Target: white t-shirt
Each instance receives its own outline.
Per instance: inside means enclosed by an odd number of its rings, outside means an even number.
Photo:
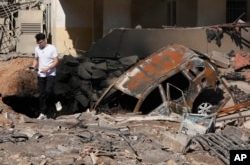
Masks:
[[[53,62],[54,58],[55,58],[59,55],[57,55],[57,51],[55,47],[56,46],[50,45],[52,44],[48,44],[42,49],[40,49],[39,46],[36,46],[35,51],[35,57],[38,58],[38,76],[40,77],[55,76],[56,74],[56,68],[54,68],[50,69],[47,73],[41,73],[42,68],[45,68],[50,66]]]

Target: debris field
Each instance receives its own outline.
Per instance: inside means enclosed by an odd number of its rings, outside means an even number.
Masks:
[[[113,41],[114,31],[99,41],[87,52],[76,57],[69,55],[61,55],[57,73],[56,82],[54,91],[62,104],[63,109],[59,112],[52,106],[47,120],[40,120],[36,119],[39,114],[38,101],[39,96],[36,84],[36,73],[27,69],[32,63],[32,56],[21,56],[16,54],[0,55],[0,155],[1,164],[143,164],[229,164],[230,150],[241,149],[250,150],[250,90],[249,86],[250,78],[250,53],[242,47],[248,46],[234,38],[240,49],[224,52],[217,50],[213,50],[207,53],[189,47],[183,44],[167,44],[156,49],[139,53],[132,49],[132,44],[122,51],[122,46],[112,49],[101,50],[104,46],[109,47]],[[208,43],[215,41],[218,46],[223,45],[223,39],[213,37],[215,32],[226,33],[231,30],[222,26],[222,31],[216,31],[213,26],[205,30]]]

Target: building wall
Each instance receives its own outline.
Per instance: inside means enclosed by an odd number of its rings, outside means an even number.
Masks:
[[[249,23],[250,19],[250,0],[247,0],[247,14],[246,12],[247,16],[247,20]]]
[[[74,4],[70,1],[66,0],[52,0],[52,19],[53,23],[52,40],[53,44],[55,44],[57,48],[59,53],[64,54],[70,54],[75,55],[78,50],[82,50],[87,51],[90,47],[93,42],[100,38],[112,28],[126,27],[131,27],[131,22],[130,9],[131,1],[129,0],[74,0]]]
[[[226,23],[226,0],[198,0],[197,3],[197,21],[196,25],[199,26],[212,25]]]
[[[131,17],[130,12],[131,14],[130,8],[131,4],[131,0],[103,0],[103,30],[104,34],[105,34],[110,31],[110,29],[123,27],[127,28],[131,27]]]
[[[93,11],[93,29],[92,42],[94,42],[100,38],[102,38],[103,34],[103,0],[94,0],[93,6],[94,4]]]
[[[197,0],[176,0],[176,25],[179,26],[196,26],[197,14]]]
[[[132,26],[133,27],[134,27],[141,24],[142,28],[159,28],[163,26],[161,25],[167,25],[167,0],[132,0],[131,8]]]
[[[96,41],[112,29],[123,27],[127,28],[134,27],[139,24],[144,28],[160,28],[164,25],[168,25],[169,17],[167,10],[168,2],[172,2],[172,0],[96,0],[74,0],[74,2],[67,0],[52,0],[52,43],[57,46],[59,53],[66,54],[76,54],[76,50],[89,50],[92,43]],[[190,26],[192,27],[225,23],[226,19],[226,0],[176,0],[176,26]],[[248,19],[250,14],[250,0],[248,0],[248,11],[247,13]]]
[[[216,44],[216,40],[211,41],[213,42],[208,42],[205,27],[194,27],[192,28],[176,28],[154,29],[116,29],[110,33],[104,38],[98,41],[92,48],[88,53],[93,57],[104,57],[113,58],[117,56],[117,52],[122,57],[134,55],[138,55],[140,57],[145,57],[162,48],[168,45],[173,43],[180,44],[203,53],[209,53],[214,50],[224,53],[228,53],[232,51],[232,50],[237,51],[241,49],[231,38],[231,36],[225,33],[221,40],[221,44],[220,46]],[[250,33],[242,30],[242,37],[247,40],[250,38]],[[250,48],[249,43],[242,43],[243,49],[244,50],[249,52]],[[246,30],[250,30],[249,28]]]
[[[88,50],[92,40],[93,22],[93,0],[74,0],[74,4],[70,1],[66,0],[53,0],[52,3],[52,21],[53,28],[52,39],[52,43],[56,45],[59,53],[64,54],[70,54],[75,55],[77,50]]]

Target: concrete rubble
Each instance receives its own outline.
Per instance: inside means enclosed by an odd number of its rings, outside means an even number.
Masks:
[[[128,122],[120,124],[116,124],[116,116],[111,116],[103,114],[96,115],[90,111],[84,113],[67,116],[62,116],[54,120],[49,119],[45,121],[41,121],[34,119],[28,118],[19,114],[20,119],[14,121],[14,127],[1,127],[0,145],[1,147],[1,160],[2,164],[60,164],[112,164],[164,164],[170,161],[177,164],[192,163],[187,156],[183,155],[181,151],[185,144],[186,137],[176,134],[179,124],[178,122],[158,121],[143,121],[139,123],[133,122]],[[215,158],[207,155],[208,161],[215,161]]]
[[[224,145],[215,148],[214,144],[210,146],[210,142],[204,142],[209,138],[226,140],[225,145],[230,145],[235,142],[231,140],[232,136],[226,135],[220,135],[220,132],[225,132],[234,133],[235,139],[243,142],[239,145],[237,142],[235,145],[249,147],[249,130],[245,128],[248,122],[243,122],[243,127],[230,126],[221,130],[217,129],[216,133],[203,134],[199,134],[193,137],[183,133],[179,132],[181,125],[181,120],[170,121],[164,119],[160,117],[150,119],[151,115],[147,120],[140,120],[141,116],[127,115],[125,116],[120,114],[111,116],[104,113],[97,115],[93,112],[85,112],[72,115],[61,116],[56,119],[40,120],[29,118],[23,115],[14,113],[11,111],[4,116],[5,120],[8,120],[13,124],[0,127],[1,134],[0,139],[0,151],[2,164],[96,164],[165,164],[171,162],[175,164],[193,164],[197,162],[208,164],[212,162],[216,164],[227,164],[228,158],[228,149],[223,150],[224,155],[216,155]],[[217,156],[212,156],[208,154],[203,154],[205,160],[199,160],[199,154],[207,152]],[[207,148],[203,151],[202,147],[194,147],[190,140]],[[169,116],[169,120],[171,117],[176,118],[173,116]],[[1,120],[1,123],[5,121]],[[205,140],[199,140],[201,138]]]

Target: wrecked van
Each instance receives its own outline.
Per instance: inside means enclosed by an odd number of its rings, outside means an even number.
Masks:
[[[128,112],[141,112],[144,114],[149,114],[160,113],[166,115],[172,111],[178,113],[188,112],[204,114],[212,113],[211,112],[214,106],[218,106],[223,97],[223,92],[218,87],[218,80],[216,70],[209,62],[204,59],[200,58],[198,54],[184,46],[176,44],[172,44],[157,51],[135,65],[122,75],[114,82],[109,86],[96,103],[93,108],[97,113],[102,112],[110,113],[122,110]]]

